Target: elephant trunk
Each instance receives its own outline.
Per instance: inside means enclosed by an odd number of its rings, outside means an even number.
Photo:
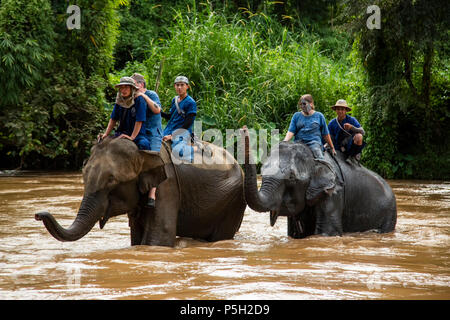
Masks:
[[[46,212],[42,212],[35,214],[35,219],[43,222],[46,228],[53,237],[61,241],[75,241],[81,238],[89,232],[98,220],[102,218],[106,210],[106,196],[97,193],[84,196],[76,218],[69,228],[66,229],[62,227],[50,213]]]
[[[266,212],[275,209],[274,199],[274,195],[279,193],[278,189],[280,185],[279,181],[269,178],[263,179],[261,190],[258,191],[257,182],[256,164],[250,164],[250,158],[249,137],[247,133],[244,136],[245,163],[244,164],[245,178],[244,182],[245,196],[248,206],[252,209],[258,212]]]

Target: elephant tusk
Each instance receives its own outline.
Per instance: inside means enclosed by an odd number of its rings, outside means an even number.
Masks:
[[[104,229],[103,228],[108,220],[108,217],[101,217],[99,220],[99,225],[100,229]]]
[[[108,207],[106,211],[105,215],[101,216],[99,220],[99,225],[100,229],[103,229],[106,223],[109,219],[111,212],[111,202],[112,201],[108,200]]]
[[[277,219],[279,215],[279,211],[275,210],[270,210],[270,225],[273,227],[276,222]]]
[[[300,234],[303,234],[304,232],[301,221],[300,220],[296,220],[298,230]]]

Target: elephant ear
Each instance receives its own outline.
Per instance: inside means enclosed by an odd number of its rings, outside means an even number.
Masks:
[[[147,193],[152,187],[156,187],[163,181],[167,178],[165,168],[165,164],[159,152],[153,151],[142,150],[138,152],[140,152],[142,159],[142,166],[141,171],[139,177],[139,189],[141,193]]]
[[[311,175],[311,179],[308,187],[306,193],[306,200],[308,205],[311,206],[315,205],[323,196],[329,196],[335,191],[337,184],[337,176],[334,170],[328,162],[321,160],[315,159],[315,167]]]

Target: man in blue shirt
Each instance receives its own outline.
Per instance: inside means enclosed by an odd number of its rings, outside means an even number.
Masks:
[[[138,73],[134,73],[132,77],[135,81],[139,89],[136,96],[142,96],[145,100],[147,104],[148,108],[146,113],[147,115],[145,125],[146,134],[149,140],[151,145],[150,150],[159,152],[161,147],[162,137],[161,107],[161,103],[158,94],[154,91],[146,89],[146,84],[144,76]]]
[[[352,110],[347,104],[345,100],[341,99],[336,102],[335,106],[330,107],[338,114],[336,118],[330,121],[328,128],[334,145],[345,154],[347,158],[352,157],[358,161],[360,160],[361,152],[365,145],[363,141],[363,135],[366,133],[357,120],[357,119],[346,114]]]
[[[119,125],[115,133],[115,137],[128,139],[134,141],[140,150],[150,150],[150,143],[145,134],[145,127],[143,124],[146,120],[146,104],[144,98],[140,97],[136,97],[136,91],[138,88],[135,84],[133,79],[129,77],[122,77],[119,84],[116,85],[119,89],[116,100],[106,131],[101,137],[102,140],[109,135],[119,121]]]
[[[168,122],[163,133],[163,141],[172,141],[172,151],[177,158],[191,162],[193,161],[194,149],[191,144],[191,140],[193,125],[197,111],[197,105],[193,98],[188,95],[187,91],[189,88],[189,81],[187,77],[183,76],[177,76],[174,82],[175,91],[178,95],[172,99],[171,106],[169,114],[162,112],[161,114]]]
[[[145,77],[139,73],[135,73],[130,77],[134,79],[138,88],[137,95],[143,97],[147,105],[146,120],[144,125],[145,127],[145,132],[150,144],[150,151],[160,151],[162,140],[161,104],[159,97],[155,91],[149,90],[146,89],[146,84]],[[150,190],[147,202],[146,207],[150,208],[154,208],[156,204],[156,187],[154,187]]]
[[[316,159],[324,159],[323,150],[322,137],[330,146],[333,154],[335,154],[333,143],[331,140],[325,118],[322,113],[314,110],[314,102],[312,97],[309,93],[300,97],[298,104],[302,111],[300,112],[296,112],[292,117],[288,131],[283,141],[290,141],[294,137],[294,141],[300,141],[309,146],[313,154]]]

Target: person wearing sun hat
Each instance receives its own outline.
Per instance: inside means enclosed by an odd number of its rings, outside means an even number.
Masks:
[[[363,136],[365,132],[356,118],[349,115],[347,113],[352,111],[352,108],[348,106],[347,102],[343,99],[339,99],[331,108],[336,112],[337,116],[336,118],[331,120],[328,125],[328,129],[334,145],[336,149],[344,153],[348,160],[351,156],[359,162],[362,150],[366,144],[363,140]]]
[[[115,86],[118,90],[114,107],[105,133],[99,135],[99,140],[106,138],[116,126],[117,123],[120,123],[114,134],[114,138],[125,138],[134,142],[140,150],[150,150],[150,143],[145,134],[145,127],[143,124],[146,120],[146,103],[143,97],[137,96],[136,93],[139,88],[131,77],[122,77],[119,83]]]

